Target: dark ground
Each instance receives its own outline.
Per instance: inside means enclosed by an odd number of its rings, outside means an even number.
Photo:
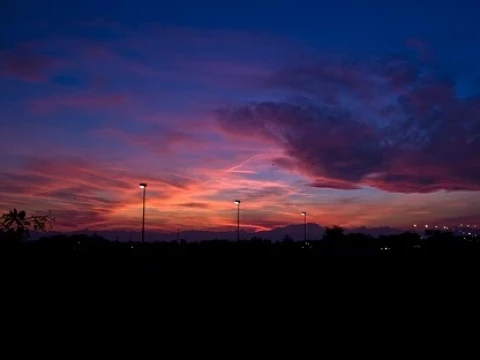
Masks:
[[[345,266],[345,271],[355,263],[374,264],[393,264],[407,261],[413,264],[425,264],[432,261],[440,261],[446,264],[461,263],[476,263],[480,253],[480,244],[477,238],[459,238],[447,233],[435,234],[427,239],[422,239],[416,234],[407,233],[397,236],[372,238],[359,234],[347,235],[315,241],[299,242],[272,242],[259,239],[236,242],[213,240],[196,243],[129,243],[111,242],[101,238],[84,236],[57,236],[36,241],[20,242],[3,239],[0,244],[0,260],[5,269],[12,274],[29,273],[33,276],[61,277],[68,275],[76,277],[102,276],[113,279],[142,278],[221,278],[228,275],[264,277],[270,279],[297,274],[331,273],[331,278],[344,272],[339,266]]]

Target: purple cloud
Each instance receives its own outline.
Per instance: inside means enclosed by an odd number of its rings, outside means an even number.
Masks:
[[[217,113],[220,125],[223,130],[238,137],[248,138],[255,137],[283,148],[285,159],[278,160],[278,165],[300,172],[312,180],[312,186],[345,189],[353,189],[366,185],[393,192],[431,192],[439,190],[480,190],[480,166],[473,160],[480,155],[480,97],[462,99],[457,97],[454,83],[441,78],[420,62],[411,62],[405,59],[392,57],[382,60],[338,63],[326,62],[289,68],[273,75],[268,84],[275,88],[285,88],[292,92],[291,100],[252,102],[219,109]]]

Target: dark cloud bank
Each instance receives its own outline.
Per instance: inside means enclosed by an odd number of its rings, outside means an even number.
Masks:
[[[301,173],[310,179],[312,186],[345,189],[353,189],[366,185],[391,192],[412,193],[425,193],[441,190],[480,190],[480,164],[477,160],[480,154],[480,95],[463,98],[457,97],[455,83],[436,74],[424,64],[399,57],[391,57],[387,59],[351,62],[325,61],[288,68],[271,77],[268,87],[289,91],[293,96],[283,101],[250,102],[222,108],[216,111],[221,128],[232,135],[247,139],[254,137],[279,145],[284,151],[284,157],[273,160],[276,165]]]

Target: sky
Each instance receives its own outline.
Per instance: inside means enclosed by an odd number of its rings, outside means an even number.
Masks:
[[[323,225],[411,227],[415,224],[443,224],[475,223],[480,217],[480,46],[479,2],[469,1],[290,1],[52,1],[6,0],[0,10],[0,210],[23,209],[32,214],[50,214],[56,217],[56,230],[101,229],[138,229],[142,212],[142,191],[137,184],[146,181],[146,225],[149,230],[227,230],[236,228],[236,199],[241,200],[242,229],[256,231],[302,222],[300,212],[307,211],[308,221]]]

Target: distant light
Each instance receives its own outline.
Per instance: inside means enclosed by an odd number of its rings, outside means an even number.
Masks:
[[[78,244],[80,244],[80,241],[78,241]]]
[[[131,246],[131,250],[132,249],[135,247]]]
[[[438,228],[438,226],[435,226],[435,228]]]
[[[471,235],[470,231],[468,234],[469,235]]]
[[[240,205],[239,204],[242,202],[239,200],[234,200],[234,204]]]
[[[417,227],[417,224],[412,225],[415,227]]]
[[[146,188],[147,186],[147,184],[145,183],[140,183],[139,186],[141,188]]]
[[[425,225],[425,228],[428,228],[428,225]]]
[[[469,227],[471,226],[467,224],[467,227]]]
[[[305,212],[301,212],[302,217],[303,216],[306,216],[307,213]]]

